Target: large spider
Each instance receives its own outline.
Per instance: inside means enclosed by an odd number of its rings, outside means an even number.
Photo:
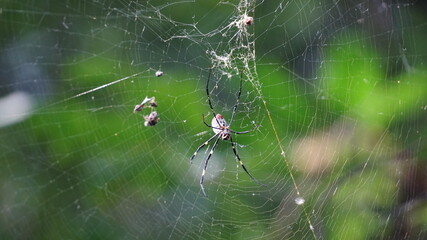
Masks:
[[[213,118],[210,125],[206,123],[203,113],[202,115],[203,123],[208,127],[212,129],[215,134],[205,142],[197,148],[197,149],[190,159],[190,164],[199,151],[211,141],[216,138],[211,150],[205,161],[205,163],[200,180],[200,184],[202,192],[206,196],[203,184],[206,171],[208,163],[220,139],[225,141],[230,140],[234,155],[235,155],[237,160],[240,164],[249,177],[259,185],[267,186],[261,183],[250,174],[240,158],[235,147],[235,144],[232,139],[232,133],[237,134],[243,134],[248,133],[259,127],[257,126],[250,130],[241,132],[234,131],[230,129],[239,101],[241,93],[242,87],[242,73],[240,79],[240,86],[235,105],[234,105],[229,125],[220,113],[216,115],[211,102],[211,98],[209,92],[209,83],[212,70],[212,66],[210,69],[208,78],[206,86],[206,92],[210,108],[214,117]]]

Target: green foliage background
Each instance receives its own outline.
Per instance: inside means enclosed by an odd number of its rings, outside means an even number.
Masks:
[[[211,61],[205,48],[226,49],[230,46],[219,36],[197,38],[185,24],[194,22],[202,33],[213,31],[236,14],[236,0],[227,5],[205,1],[186,3],[162,1],[2,1],[0,7],[0,52],[2,60],[0,90],[3,96],[17,90],[24,90],[34,96],[34,107],[25,120],[0,128],[0,205],[0,235],[5,239],[152,239],[156,238],[293,239],[423,239],[427,237],[426,166],[427,75],[425,64],[427,50],[423,40],[427,37],[425,6],[420,2],[390,4],[386,15],[375,12],[369,2],[343,1],[336,6],[346,14],[340,15],[330,1],[282,2],[286,10],[275,13],[279,3],[259,2],[253,13],[256,21],[250,30],[254,35],[256,58],[250,69],[255,72],[281,143],[287,149],[284,161],[272,125],[260,100],[247,107],[246,103],[258,97],[252,85],[245,81],[243,103],[236,115],[236,130],[250,128],[252,119],[263,125],[256,133],[238,137],[240,154],[253,174],[270,186],[261,190],[240,171],[237,180],[234,160],[229,144],[221,143],[216,150],[227,160],[221,168],[211,161],[210,171],[219,172],[219,178],[206,183],[208,198],[201,197],[197,183],[200,169],[187,163],[191,154],[212,132],[196,137],[204,128],[200,114],[209,112],[204,86]],[[140,114],[131,114],[134,105],[147,96],[155,96],[159,103],[160,123],[152,128],[145,128]],[[225,111],[234,103],[238,82],[235,77],[219,87],[213,100],[218,108]],[[136,73],[141,75],[79,97],[72,96]],[[362,24],[350,14],[361,5],[369,6],[371,11]],[[19,79],[19,72],[27,72],[30,65],[38,69],[37,82],[30,78]],[[296,191],[290,172],[305,199],[304,206],[295,205]],[[316,169],[306,156],[329,160]],[[186,31],[196,39],[165,40]],[[166,74],[156,79],[154,73],[160,67]],[[170,19],[162,21],[155,9]],[[326,35],[316,42],[318,31]],[[307,218],[311,220],[315,230],[311,231]]]

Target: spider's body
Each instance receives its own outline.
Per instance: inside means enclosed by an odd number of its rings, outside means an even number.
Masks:
[[[210,70],[206,87],[206,91],[210,108],[214,117],[213,118],[210,125],[205,122],[204,115],[202,115],[204,124],[208,127],[212,129],[215,134],[209,139],[197,148],[197,149],[190,159],[190,163],[201,149],[214,139],[216,139],[208,156],[205,161],[205,163],[200,180],[200,184],[202,192],[206,197],[203,184],[206,171],[208,163],[220,139],[225,141],[230,140],[232,147],[233,152],[237,160],[240,164],[249,177],[257,183],[264,186],[249,173],[239,156],[235,147],[235,144],[232,139],[232,134],[244,134],[250,132],[258,127],[258,126],[251,130],[240,132],[234,131],[230,129],[239,101],[241,93],[242,87],[242,74],[240,77],[240,86],[236,102],[233,108],[232,114],[230,119],[230,123],[228,124],[221,114],[215,114],[211,101],[209,93],[209,86],[210,76],[212,71],[212,67]]]
[[[218,137],[222,139],[223,140],[229,140],[231,135],[229,134],[231,134],[229,126],[226,121],[221,114],[217,114],[216,117],[213,118],[211,123],[213,128],[212,129],[215,134],[218,134]]]

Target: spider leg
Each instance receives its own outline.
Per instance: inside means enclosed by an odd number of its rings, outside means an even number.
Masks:
[[[255,125],[255,127],[253,129],[245,131],[239,132],[229,129],[229,131],[235,134],[243,134],[251,132],[255,130],[261,126],[259,125]]]
[[[210,142],[216,137],[220,134],[219,133],[217,134],[216,134],[209,139],[205,142],[199,146],[190,159],[190,164],[192,164],[192,161],[199,151]]]
[[[202,174],[200,179],[200,183],[201,189],[205,197],[207,196],[205,192],[203,184],[204,180],[204,178],[206,171],[209,160],[213,153],[217,145],[220,138],[221,137],[218,137],[215,142],[208,156],[205,161],[204,170],[203,168]]]
[[[243,70],[240,76],[240,84],[239,91],[237,97],[236,102],[233,108],[232,114],[229,125],[231,125],[232,124],[235,113],[240,100],[241,92],[242,88],[242,84]]]
[[[209,92],[209,84],[210,80],[213,67],[212,65],[209,71],[208,80],[206,86],[206,92],[208,99],[208,101],[209,105],[214,117],[216,120],[218,124],[219,127],[220,125],[220,124],[217,118],[216,119],[216,114],[214,110],[211,102],[211,98]]]
[[[244,170],[248,175],[251,179],[259,185],[266,187],[268,186],[264,184],[263,184],[260,182],[255,178],[251,175],[241,160],[239,156],[235,147],[235,145],[232,139],[231,134],[230,136],[230,140],[234,154],[242,167]]]

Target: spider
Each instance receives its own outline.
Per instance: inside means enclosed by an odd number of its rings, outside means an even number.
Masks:
[[[232,114],[230,120],[229,125],[221,114],[216,114],[214,110],[211,102],[211,98],[209,92],[209,83],[213,66],[210,69],[206,86],[206,92],[210,108],[214,117],[211,122],[211,125],[207,124],[205,120],[204,114],[202,114],[203,123],[208,127],[212,129],[215,134],[205,142],[199,146],[190,159],[190,164],[200,150],[208,144],[214,139],[216,139],[209,154],[205,160],[204,166],[200,180],[200,185],[202,191],[205,197],[206,195],[203,184],[204,182],[204,178],[209,160],[211,157],[220,139],[225,141],[229,140],[231,144],[233,152],[236,158],[236,159],[244,170],[253,181],[262,186],[267,187],[251,175],[241,160],[238,154],[233,141],[232,137],[232,133],[237,135],[251,132],[260,126],[256,126],[252,129],[247,131],[238,132],[230,129],[240,98],[242,87],[242,73],[240,76],[240,86],[236,102],[233,108]]]

